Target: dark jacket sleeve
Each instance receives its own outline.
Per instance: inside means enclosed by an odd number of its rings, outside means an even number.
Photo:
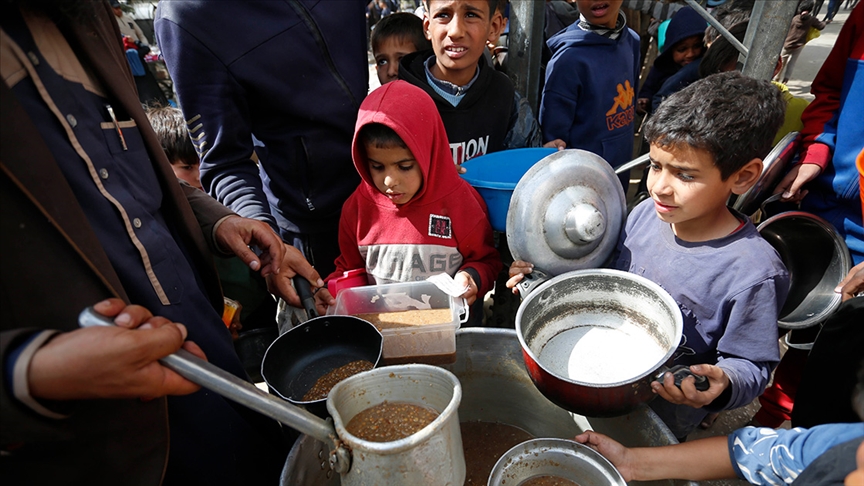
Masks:
[[[155,21],[156,36],[172,78],[186,119],[193,120],[189,127],[200,158],[201,183],[218,201],[242,216],[265,221],[278,233],[278,226],[270,211],[256,163],[250,159],[253,149],[250,115],[245,90],[234,78],[225,64],[198,39],[169,19],[162,18]]]

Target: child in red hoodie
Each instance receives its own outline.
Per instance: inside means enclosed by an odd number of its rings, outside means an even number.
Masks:
[[[363,181],[343,205],[339,230],[340,256],[335,260],[336,270],[327,280],[340,276],[344,271],[365,268],[371,283],[379,284],[423,280],[432,275],[444,272],[454,277],[457,283],[469,289],[461,296],[471,304],[491,289],[501,265],[497,250],[493,247],[492,232],[485,204],[477,192],[459,176],[453,161],[444,126],[434,101],[423,90],[404,81],[397,80],[376,89],[361,103],[353,143],[353,161]],[[330,302],[330,293],[323,289],[315,295],[320,305]]]

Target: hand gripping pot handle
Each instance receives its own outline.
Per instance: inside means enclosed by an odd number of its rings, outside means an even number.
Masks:
[[[285,424],[326,444],[335,452],[330,458],[331,466],[338,473],[348,472],[350,466],[351,455],[345,448],[340,446],[333,425],[299,407],[295,407],[260,390],[250,383],[180,348],[177,352],[158,360],[165,366],[192,382],[204,387],[273,419]],[[83,310],[79,316],[80,327],[109,326],[115,325],[111,319],[95,312],[91,306]]]
[[[705,376],[696,375],[690,371],[689,366],[683,365],[676,365],[671,368],[663,367],[660,368],[655,376],[654,380],[662,383],[667,372],[672,373],[674,380],[674,385],[680,389],[682,381],[687,377],[692,375],[695,379],[695,388],[699,391],[705,391],[709,388],[710,384],[708,380]]]

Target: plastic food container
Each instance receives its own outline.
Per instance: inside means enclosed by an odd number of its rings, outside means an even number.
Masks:
[[[384,327],[378,326],[384,339],[383,344],[382,360],[387,364],[419,362],[433,364],[449,363],[455,361],[455,331],[467,320],[468,312],[464,299],[451,297],[428,281],[400,283],[348,288],[341,290],[336,298],[336,305],[328,309],[327,315],[352,315],[364,318],[363,314],[442,309],[449,309],[449,322],[424,324],[416,321],[401,327]]]

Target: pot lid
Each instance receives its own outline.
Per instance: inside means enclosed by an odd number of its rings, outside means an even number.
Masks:
[[[770,196],[789,163],[794,157],[797,152],[800,139],[798,132],[790,132],[780,140],[763,160],[763,170],[758,180],[751,188],[736,199],[731,207],[750,217],[759,209],[761,204]]]
[[[554,275],[574,270],[600,267],[611,254],[617,244],[618,237],[626,218],[625,196],[619,180],[611,166],[598,155],[583,150],[571,149],[554,153],[542,159],[526,172],[514,189],[507,216],[507,240],[514,259],[525,260]]]

